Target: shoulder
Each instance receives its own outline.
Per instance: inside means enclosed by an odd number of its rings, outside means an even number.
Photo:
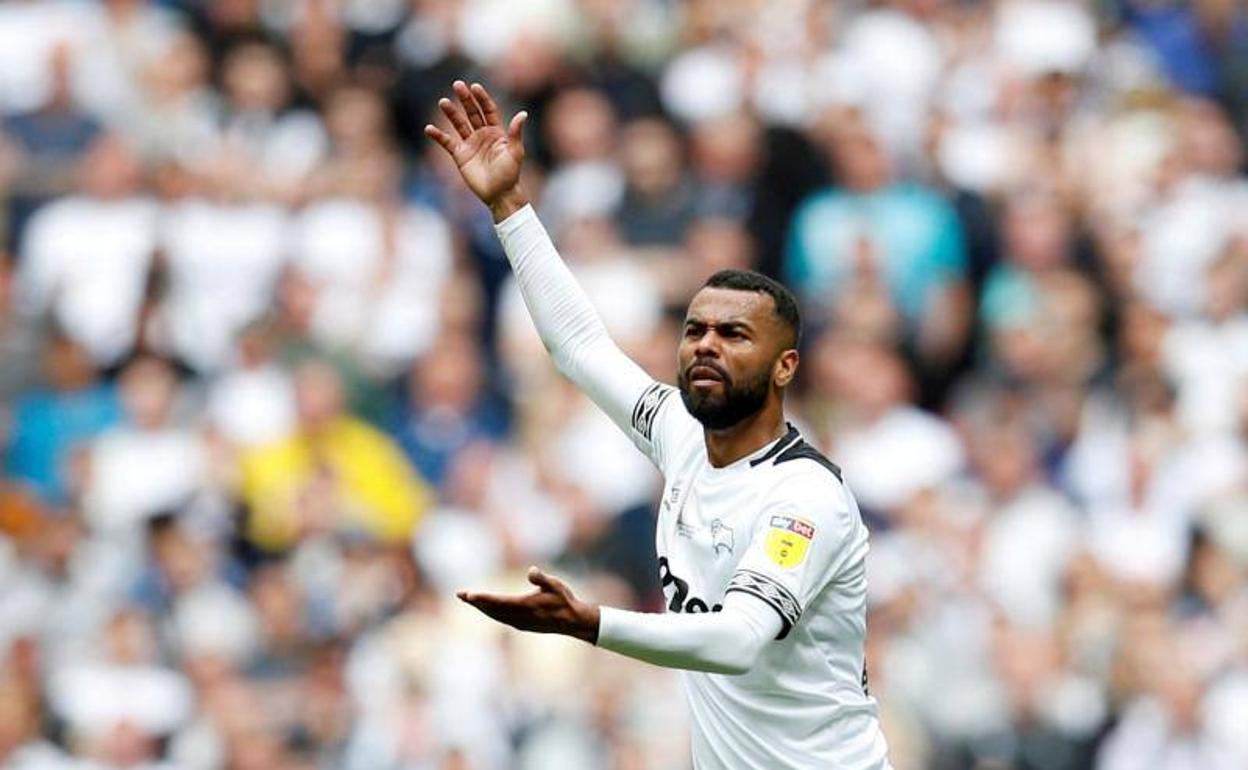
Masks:
[[[644,439],[651,440],[654,424],[662,407],[669,402],[677,391],[675,387],[656,381],[647,387],[636,400],[631,413],[631,425]]]
[[[334,422],[327,431],[331,441],[350,448],[351,452],[364,452],[374,456],[387,453],[397,446],[390,434],[362,419],[351,417],[344,417]]]
[[[782,567],[798,566],[808,546],[816,556],[815,561],[835,569],[859,552],[865,543],[866,534],[857,505],[845,483],[839,467],[799,435],[789,446],[770,459],[766,470],[768,492],[757,523],[756,534],[771,561]]]
[[[660,382],[653,382],[639,395],[633,406],[630,416],[630,424],[637,437],[652,447],[662,447],[663,460],[661,467],[665,473],[677,464],[683,464],[691,460],[702,446],[702,430],[700,424],[686,411],[677,388]]]
[[[768,496],[770,506],[799,508],[813,515],[840,515],[851,507],[841,468],[805,439],[791,426],[789,434],[776,445],[772,451],[755,461],[766,474],[771,491]]]
[[[28,226],[28,231],[34,235],[43,235],[47,232],[74,220],[85,212],[87,205],[79,196],[65,196],[41,206],[36,212],[32,214]]]
[[[757,467],[761,466],[774,477],[781,477],[785,480],[802,479],[808,478],[817,485],[832,483],[839,488],[843,483],[842,469],[809,443],[793,425],[789,424],[787,433],[774,444],[770,450],[750,462],[751,466]]]

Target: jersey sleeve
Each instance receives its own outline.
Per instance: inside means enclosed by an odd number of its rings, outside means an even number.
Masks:
[[[770,504],[759,518],[748,547],[729,582],[726,593],[742,592],[752,595],[768,604],[781,617],[782,627],[775,639],[784,639],[801,618],[806,607],[841,571],[844,566],[862,554],[866,548],[865,530],[855,503],[843,485],[819,484],[821,495],[812,489],[805,493],[786,491],[781,499]],[[801,486],[800,482],[789,481],[788,486]]]
[[[638,398],[631,413],[627,431],[634,444],[666,475],[672,459],[684,442],[701,439],[701,427],[684,408],[677,388],[653,380]]]
[[[559,371],[570,379],[665,473],[671,447],[690,432],[696,422],[686,413],[674,387],[656,381],[614,343],[591,303],[559,255],[531,206],[526,206],[495,226],[514,271],[518,288],[538,332]]]

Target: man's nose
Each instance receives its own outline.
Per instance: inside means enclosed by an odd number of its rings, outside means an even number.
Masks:
[[[719,341],[718,337],[713,330],[707,330],[697,338],[694,351],[697,357],[719,357]]]

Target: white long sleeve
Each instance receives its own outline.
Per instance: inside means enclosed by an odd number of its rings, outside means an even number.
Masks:
[[[623,430],[628,431],[633,407],[654,380],[616,346],[586,295],[561,258],[532,207],[527,205],[494,226],[515,273],[519,290],[543,342],[559,370],[579,387]]]
[[[725,598],[723,609],[719,612],[686,614],[670,613],[639,613],[608,607],[601,607],[597,646],[640,660],[665,667],[725,674],[743,674],[751,669],[767,644],[780,633],[783,622],[771,606],[752,596],[741,592],[731,592]]]

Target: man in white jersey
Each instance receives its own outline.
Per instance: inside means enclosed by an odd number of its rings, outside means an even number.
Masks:
[[[659,468],[666,480],[658,518],[656,542],[667,613],[639,613],[582,602],[562,581],[533,567],[528,575],[536,590],[521,597],[462,591],[458,596],[494,619],[522,630],[569,635],[634,658],[681,670],[693,724],[693,757],[695,768],[885,770],[889,767],[875,702],[867,692],[864,662],[867,531],[839,469],[808,444],[783,417],[783,396],[797,369],[800,320],[792,294],[777,282],[749,271],[723,271],[712,276],[690,303],[678,351],[678,389],[655,381],[614,345],[591,305],[560,258],[520,187],[522,111],[505,128],[498,108],[482,85],[454,82],[456,99],[438,102],[451,130],[426,125],[425,132],[452,156],[469,188],[488,206],[534,323],[559,369],[589,395]]]

